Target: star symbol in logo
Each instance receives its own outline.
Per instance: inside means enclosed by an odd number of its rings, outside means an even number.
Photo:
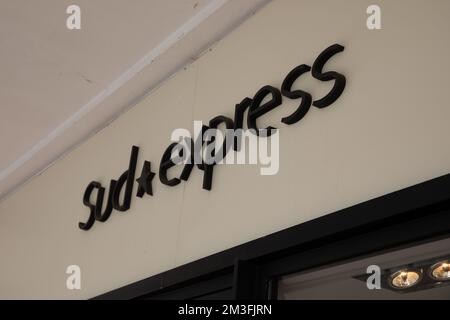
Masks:
[[[138,187],[137,196],[141,198],[142,198],[145,193],[149,194],[149,195],[153,196],[152,185],[152,181],[155,175],[155,173],[151,171],[151,162],[147,161],[145,161],[142,169],[141,176],[137,179],[136,180],[138,183]]]

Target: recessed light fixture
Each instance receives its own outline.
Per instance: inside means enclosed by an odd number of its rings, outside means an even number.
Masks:
[[[450,260],[444,260],[446,261],[441,261],[435,264],[430,267],[430,276],[434,279],[440,281],[445,281],[450,280]]]
[[[390,281],[389,283],[393,288],[398,289],[407,289],[412,287],[418,283],[419,283],[422,277],[422,273],[421,270],[412,270],[405,269],[394,272],[390,277]]]
[[[389,290],[401,294],[406,294],[423,290],[446,286],[450,286],[450,256],[446,255],[425,260],[413,262],[388,269],[381,270],[381,288]],[[367,283],[369,275],[368,273],[355,276],[354,278]]]

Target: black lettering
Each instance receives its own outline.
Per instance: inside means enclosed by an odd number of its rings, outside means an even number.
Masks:
[[[137,146],[133,146],[131,152],[130,158],[129,167],[120,177],[114,189],[113,199],[112,197],[113,208],[119,211],[124,212],[130,208],[133,188],[135,176],[135,173],[138,155],[139,149]],[[120,196],[122,189],[126,182],[125,194],[123,204],[120,204]]]
[[[238,129],[243,129],[243,123],[244,115],[245,111],[249,108],[252,103],[253,100],[247,97],[246,97],[238,104],[236,104],[235,109],[234,124],[234,128],[236,135],[234,139],[234,142],[233,147],[235,151],[240,151],[241,147],[242,135],[242,131]]]
[[[323,51],[316,59],[312,67],[312,76],[317,79],[323,81],[328,81],[335,80],[334,85],[330,92],[324,97],[320,99],[313,102],[313,105],[318,108],[324,108],[330,105],[338,99],[342,93],[344,89],[346,84],[346,80],[345,76],[339,73],[334,71],[324,72],[322,71],[325,64],[329,59],[337,53],[344,51],[344,47],[338,44],[334,44]]]
[[[102,214],[102,209],[105,190],[105,188],[101,187],[99,188],[96,207],[95,214],[95,218],[97,221],[104,222],[108,220],[113,210],[113,198],[114,192],[117,182],[116,180],[111,180],[110,185],[108,197],[105,210]]]
[[[210,191],[212,187],[212,183],[214,166],[216,165],[216,161],[212,164],[204,164],[203,188],[204,189]],[[217,116],[209,121],[209,125],[211,129],[217,129],[221,123],[225,123],[226,129],[234,129],[234,124],[233,120],[227,117],[223,116]],[[226,147],[226,134],[225,134],[221,148],[219,149],[219,153],[221,153],[222,160],[226,155],[228,151]],[[216,149],[215,142],[215,137],[211,137],[213,138],[208,142],[208,146],[214,144],[214,151],[211,152],[211,154],[214,158]]]
[[[191,156],[190,163],[185,164],[185,165],[182,172],[180,176],[180,179],[186,181],[189,179],[190,175],[195,164],[195,146],[198,144],[202,144],[198,146],[199,155],[198,156],[199,160],[201,156],[201,150],[204,143],[205,142],[203,138],[204,134],[209,128],[208,126],[203,125],[202,128],[200,135],[197,137],[195,143],[192,139],[188,139],[191,141],[187,141],[190,143],[191,149]],[[197,164],[197,165],[200,170],[204,170],[204,163],[202,163]]]
[[[223,123],[225,124],[227,130],[231,130],[235,128],[234,122],[233,120],[225,116],[221,115],[222,116],[217,116],[210,120],[209,125],[209,127],[213,129],[217,129],[220,124]],[[222,146],[219,150],[219,153],[222,153],[222,159],[226,157],[226,156],[229,151],[226,147],[226,133],[225,133]],[[216,143],[215,142],[215,138],[214,136],[208,144]],[[214,150],[213,155],[216,154]],[[216,147],[215,150],[217,149]]]
[[[310,108],[312,100],[311,94],[301,90],[297,90],[291,91],[292,85],[299,77],[305,73],[310,71],[311,67],[307,65],[303,64],[296,67],[287,75],[282,84],[281,91],[282,95],[287,97],[291,99],[296,99],[301,98],[302,100],[299,106],[295,112],[288,116],[281,119],[282,122],[289,125],[293,124],[299,121],[306,115]]]
[[[83,198],[83,204],[89,208],[90,210],[90,214],[88,219],[85,223],[81,222],[79,222],[79,228],[86,231],[90,229],[93,225],[95,222],[95,215],[96,205],[95,205],[90,202],[90,198],[92,193],[95,188],[99,189],[101,188],[101,184],[97,182],[94,181],[90,183],[89,184],[86,189]]]
[[[161,159],[159,170],[159,176],[161,183],[162,183],[169,186],[174,186],[178,185],[181,181],[181,180],[177,178],[173,178],[169,180],[167,176],[167,171],[171,168],[175,166],[175,164],[172,160],[171,158],[173,149],[177,147],[178,143],[171,143],[165,151]]]
[[[280,91],[276,88],[269,85],[263,87],[256,93],[254,97],[248,113],[247,120],[247,125],[249,129],[254,129],[259,137],[259,131],[256,124],[256,120],[260,117],[278,106],[282,103],[282,99]],[[271,100],[263,104],[261,104],[264,98],[269,95],[273,96]],[[274,127],[270,126],[266,128],[267,132],[267,136],[271,136],[271,131]]]

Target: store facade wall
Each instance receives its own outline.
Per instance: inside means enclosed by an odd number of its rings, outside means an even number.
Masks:
[[[450,172],[450,112],[447,101],[450,44],[447,35],[450,25],[448,1],[379,1],[382,11],[382,30],[368,30],[366,9],[372,1],[316,1],[280,0],[271,2],[201,57],[151,93],[124,115],[0,203],[0,298],[88,298],[223,250],[352,205]],[[94,179],[107,188],[111,178],[118,178],[128,165],[132,145],[140,146],[137,177],[145,160],[151,161],[153,171],[157,172],[162,154],[169,144],[172,131],[177,128],[193,129],[193,120],[208,121],[217,115],[234,116],[234,106],[246,97],[252,97],[264,84],[278,88],[289,71],[301,64],[312,65],[319,53],[336,42],[346,49],[332,58],[324,68],[345,74],[347,81],[345,90],[336,102],[324,109],[312,108],[300,122],[287,126],[279,120],[295,111],[299,101],[283,98],[283,104],[257,121],[260,127],[271,125],[280,129],[280,171],[274,176],[262,176],[257,165],[216,165],[211,192],[202,189],[203,172],[195,168],[188,181],[172,187],[161,184],[156,176],[153,185],[154,196],[135,197],[135,186],[130,210],[124,213],[114,211],[107,223],[96,222],[90,231],[79,230],[78,222],[87,220],[90,211],[81,203],[85,187]],[[320,82],[309,75],[294,84],[316,97],[321,97],[331,90],[332,82]],[[66,267],[75,264],[82,268],[82,290],[66,289]]]

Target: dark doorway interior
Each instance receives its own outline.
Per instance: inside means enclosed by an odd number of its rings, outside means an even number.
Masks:
[[[327,215],[221,252],[148,278],[96,297],[98,299],[274,299],[280,298],[297,299],[312,298],[323,299],[336,298],[336,292],[341,292],[340,297],[349,299],[360,298],[376,299],[380,297],[388,299],[425,298],[434,294],[448,299],[449,286],[445,287],[402,295],[384,289],[377,293],[366,293],[365,282],[354,278],[355,274],[364,271],[365,264],[372,262],[385,269],[394,264],[402,264],[435,255],[439,243],[442,255],[450,255],[448,240],[450,233],[450,174],[449,174]]]

